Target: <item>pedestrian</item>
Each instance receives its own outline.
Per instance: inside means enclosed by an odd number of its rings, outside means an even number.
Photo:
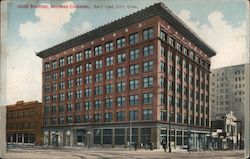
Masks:
[[[164,152],[166,152],[166,143],[164,141],[162,145],[163,145]]]
[[[137,148],[137,142],[134,142],[134,149],[136,152]]]

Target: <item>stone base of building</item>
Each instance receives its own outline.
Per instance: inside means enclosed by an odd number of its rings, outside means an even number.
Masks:
[[[208,128],[194,127],[196,126],[171,125],[171,137],[169,137],[169,124],[155,123],[142,123],[133,122],[129,123],[119,124],[85,125],[64,126],[60,127],[44,127],[44,145],[65,146],[79,146],[91,148],[92,147],[120,147],[129,148],[130,146],[133,148],[150,148],[150,146],[153,148],[162,148],[162,144],[164,141],[168,147],[170,142],[173,149],[181,149],[185,148],[196,149],[208,149],[209,141],[208,137],[209,137],[210,132]]]

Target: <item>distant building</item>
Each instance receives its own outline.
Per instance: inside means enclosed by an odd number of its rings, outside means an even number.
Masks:
[[[244,121],[244,111],[246,95],[246,92],[248,92],[249,86],[249,79],[246,75],[246,70],[249,66],[249,64],[241,64],[243,65],[239,65],[227,67],[216,69],[211,70],[210,79],[210,99],[211,111],[211,115],[214,116],[218,114],[226,114],[230,112],[231,111],[233,111],[238,120],[243,121]],[[245,106],[249,106],[249,102],[248,104]]]
[[[6,123],[6,107],[4,106],[0,106],[0,158],[3,158],[4,154],[5,156],[6,150],[6,129],[5,131]]]
[[[60,145],[103,146],[128,146],[131,138],[133,143],[140,145],[145,145],[152,142],[156,148],[160,148],[160,144],[163,140],[177,148],[187,147],[188,142],[191,148],[205,148],[208,142],[206,137],[210,132],[209,82],[210,64],[210,59],[216,52],[203,41],[171,11],[162,3],[158,3],[147,8],[98,28],[87,33],[40,52],[36,54],[43,59],[43,84],[44,140],[45,144],[53,144],[57,139]]]
[[[32,144],[41,145],[43,140],[42,133],[42,103],[36,102],[38,101],[26,102],[20,101],[16,103],[17,104],[7,106],[7,132],[6,130],[7,136],[7,140],[8,144]]]
[[[212,147],[215,149],[236,149],[238,145],[239,147],[240,141],[240,134],[241,133],[237,132],[237,119],[234,115],[233,112],[229,112],[231,113],[218,115],[212,117],[211,119],[212,135]]]

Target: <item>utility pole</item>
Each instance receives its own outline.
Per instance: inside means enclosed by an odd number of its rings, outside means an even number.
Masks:
[[[130,118],[130,142],[129,140],[130,146],[129,144],[130,148],[130,152],[132,148],[132,122]]]

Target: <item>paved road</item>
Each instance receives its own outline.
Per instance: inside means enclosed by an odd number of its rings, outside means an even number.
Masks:
[[[56,149],[50,148],[51,149],[45,148],[12,148],[8,150],[5,158],[8,159],[113,159],[111,158],[120,159],[179,159],[177,158],[184,159],[222,159],[238,159],[243,158],[244,151],[211,151],[193,152],[189,153],[185,151],[175,151],[171,153],[165,152],[162,150],[156,150],[152,151],[148,150],[144,150],[130,151],[126,149],[93,149],[87,150],[89,149],[73,148]]]

